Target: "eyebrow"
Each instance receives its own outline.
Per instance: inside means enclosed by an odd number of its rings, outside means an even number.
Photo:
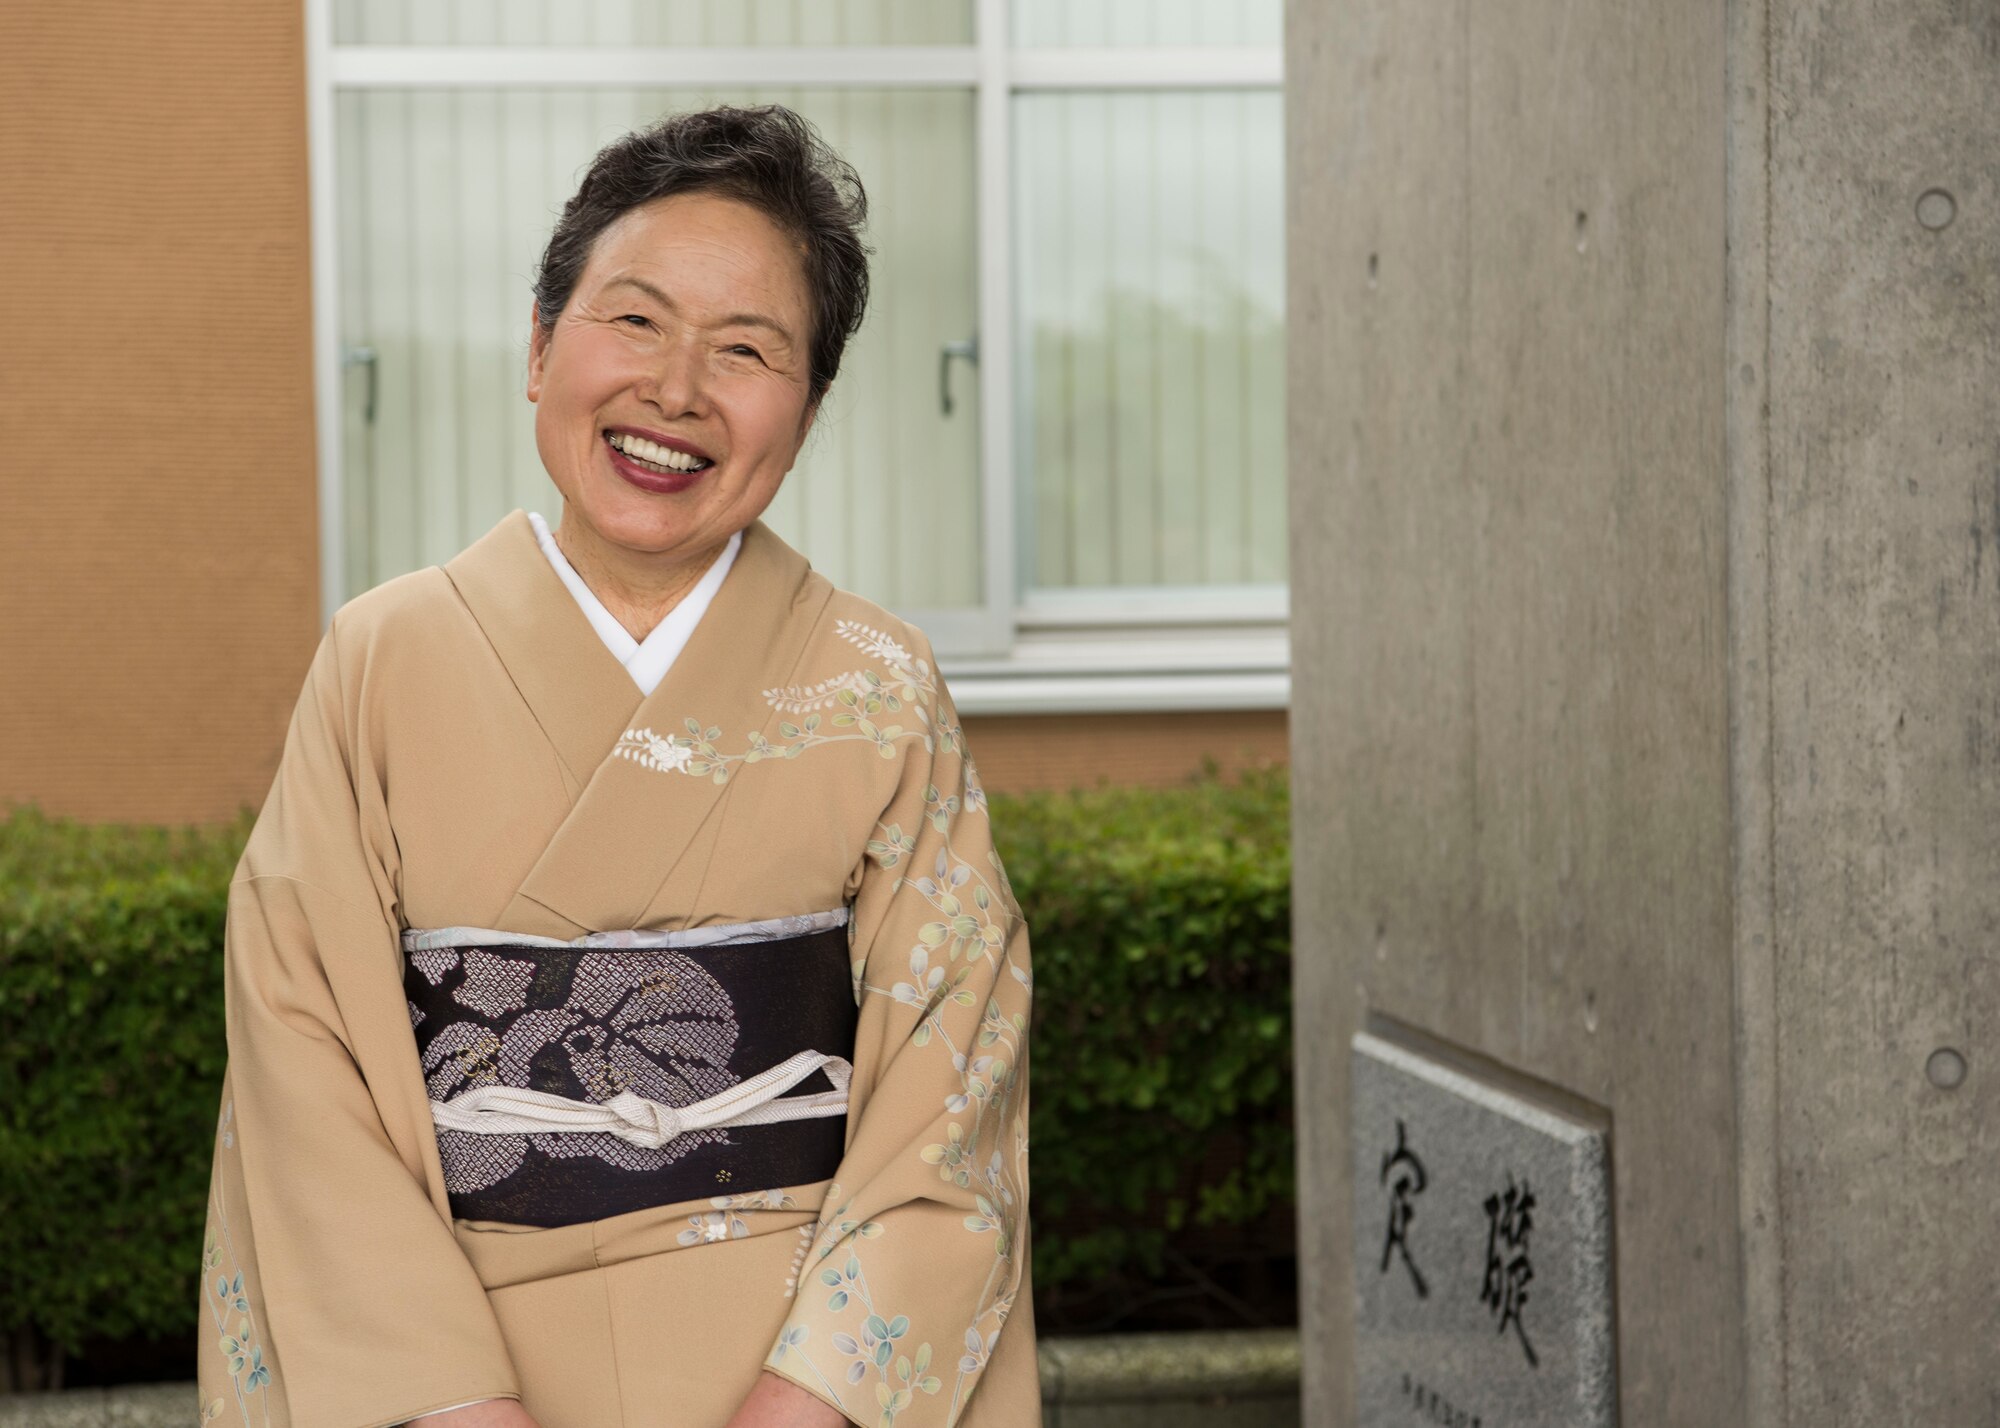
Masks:
[[[789,330],[775,319],[755,313],[736,313],[723,318],[719,326],[754,326],[770,330],[787,343],[795,342]],[[627,286],[637,289],[668,310],[677,313],[680,308],[666,293],[644,279],[622,275],[611,280],[606,286]]]

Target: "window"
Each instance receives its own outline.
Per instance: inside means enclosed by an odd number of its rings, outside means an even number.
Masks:
[[[513,508],[560,509],[535,452],[524,380],[532,272],[558,208],[599,145],[666,112],[718,102],[782,102],[802,112],[857,166],[869,188],[876,275],[869,313],[804,454],[766,518],[832,578],[905,614],[929,630],[968,709],[1281,706],[1286,695],[1279,0],[1221,6],[1171,0],[472,0],[416,7],[393,0],[309,0],[326,608],[387,577],[448,558]]]

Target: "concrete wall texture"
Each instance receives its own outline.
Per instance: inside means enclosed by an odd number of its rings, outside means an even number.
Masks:
[[[2000,975],[2000,403],[2000,8],[1983,0],[1518,0],[1298,0],[1287,31],[1297,961],[1301,1140],[1307,1423],[1347,1423],[1352,1295],[1346,1044],[1368,1015],[1394,1017],[1610,1108],[1614,1124],[1621,1421],[1635,1425],[1975,1424],[2000,1419],[2000,1109],[1993,1062]]]

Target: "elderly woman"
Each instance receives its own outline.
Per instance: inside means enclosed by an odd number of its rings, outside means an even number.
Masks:
[[[771,108],[684,114],[622,139],[598,155],[550,239],[536,284],[528,381],[539,452],[564,501],[557,527],[518,510],[450,563],[388,582],[338,612],[308,673],[275,782],[232,886],[226,950],[229,1064],[216,1143],[203,1277],[202,1420],[322,1428],[766,1428],[845,1424],[1017,1428],[1040,1421],[1025,1267],[1027,936],[994,850],[966,742],[922,632],[825,580],[759,520],[797,457],[862,314],[867,285],[861,184],[794,113]]]

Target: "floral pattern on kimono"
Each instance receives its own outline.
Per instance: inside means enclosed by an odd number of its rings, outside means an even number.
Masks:
[[[738,751],[719,744],[720,730],[689,716],[683,735],[628,729],[615,752],[649,770],[725,782],[746,767],[850,743],[904,766],[854,877],[854,972],[861,1017],[856,1048],[872,1043],[876,1076],[864,1110],[857,1087],[853,1138],[797,1281],[797,1303],[765,1362],[862,1424],[919,1428],[956,1423],[993,1352],[1019,1289],[1027,1178],[1026,1038],[1032,984],[1026,930],[992,841],[984,793],[924,638],[912,629],[901,638],[860,620],[838,619],[837,635],[877,662],[809,683],[765,690],[766,702],[781,715],[778,743],[757,732]],[[731,1234],[722,1215],[696,1217],[683,1243]]]
[[[272,1367],[266,1360],[257,1322],[259,1311],[252,1301],[241,1262],[237,1259],[222,1177],[219,1173],[212,1176],[209,1222],[202,1258],[202,1300],[210,1321],[203,1324],[205,1343],[202,1358],[204,1389],[212,1386],[215,1367],[226,1373],[229,1395],[202,1393],[199,1422],[204,1425],[216,1423],[233,1407],[232,1423],[267,1425],[271,1420],[268,1395],[259,1395],[272,1381]],[[218,1160],[235,1149],[234,1103],[226,1088],[218,1125]]]
[[[832,1403],[859,1424],[921,1428],[956,1423],[994,1350],[1020,1285],[1027,1188],[1026,1040],[1032,987],[1026,930],[992,841],[984,798],[959,725],[921,636],[912,630],[906,643],[868,626],[843,621],[841,635],[882,663],[811,686],[766,693],[806,718],[781,725],[782,749],[752,743],[750,755],[788,758],[819,744],[853,739],[905,764],[855,878],[853,941],[861,1017],[856,1046],[872,1045],[876,1074],[801,1274],[796,1304],[766,1364]],[[727,769],[707,748],[696,748],[689,762]],[[825,726],[808,710],[816,703],[831,710]]]

